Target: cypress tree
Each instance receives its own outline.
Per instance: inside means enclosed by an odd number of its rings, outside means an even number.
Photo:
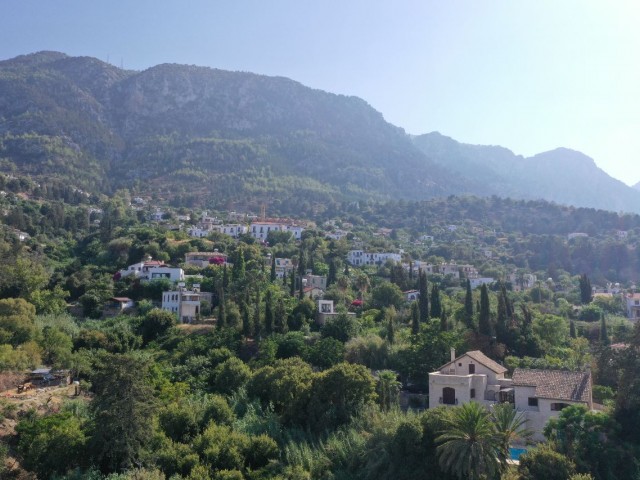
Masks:
[[[471,280],[467,279],[466,286],[466,291],[464,307],[464,319],[466,327],[473,330],[473,298],[471,288],[470,281]]]
[[[233,266],[232,274],[234,281],[239,282],[244,281],[246,272],[246,268],[244,255],[244,251],[241,247],[237,254],[236,260]]]
[[[502,343],[506,343],[508,327],[507,326],[507,305],[509,301],[506,295],[506,289],[502,285],[498,295],[497,317],[496,328],[496,337],[498,342]]]
[[[249,311],[249,307],[246,301],[243,301],[241,305],[242,313],[242,323],[243,335],[246,337],[250,337],[252,333],[252,326]]]
[[[337,272],[336,265],[334,257],[331,257],[329,261],[329,266],[326,284],[327,288],[331,285],[336,282]]]
[[[348,277],[350,276],[350,269],[349,264],[347,261],[345,264],[344,275]]]
[[[418,303],[414,301],[411,305],[411,325],[412,333],[413,335],[417,335],[419,333],[420,329],[419,310]]]
[[[223,268],[223,275],[222,286],[223,292],[226,292],[228,288],[229,283],[229,279],[227,266],[226,262]]]
[[[409,279],[413,285],[414,274],[413,271],[413,263],[411,260],[409,263]]]
[[[573,319],[571,319],[570,322],[570,338],[576,339],[576,330],[575,323]]]
[[[586,274],[582,274],[579,280],[579,284],[581,303],[584,304],[589,304],[592,299],[592,289],[590,281]]]
[[[295,272],[292,268],[290,278],[290,294],[292,297],[295,296]]]
[[[272,294],[270,290],[268,290],[265,299],[265,330],[266,334],[271,334],[273,327],[273,314],[274,316],[272,301]]]
[[[217,325],[221,330],[225,326],[226,322],[225,300],[224,289],[221,289],[219,293],[218,317],[217,321]]]
[[[439,288],[437,284],[433,284],[431,292],[431,303],[430,316],[433,318],[440,318],[442,309],[441,300],[439,292]]]
[[[258,288],[256,292],[253,323],[254,323],[253,330],[254,334],[259,337],[261,333],[262,329],[261,318],[260,312],[261,300],[260,289]]]
[[[422,272],[420,269],[419,274],[419,295],[418,299],[419,305],[419,315],[421,323],[425,323],[429,321],[429,297],[427,277],[426,272]]]
[[[283,299],[281,298],[277,301],[274,315],[274,319],[275,331],[282,334],[287,333],[288,327],[286,316],[286,312]]]
[[[601,344],[605,345],[609,345],[610,341],[608,334],[606,322],[604,313],[601,314],[600,325],[600,340]]]
[[[395,311],[392,306],[386,309],[385,315],[387,318],[387,339],[390,345],[395,343]]]
[[[443,332],[448,330],[448,328],[447,315],[446,310],[444,306],[441,308],[440,321],[440,330]]]
[[[270,279],[271,283],[274,283],[275,282],[277,278],[276,271],[276,261],[275,254],[272,254],[272,258],[270,275]]]
[[[492,332],[490,314],[490,307],[488,291],[486,284],[483,284],[481,287],[480,303],[479,316],[479,333],[485,335],[490,336]]]

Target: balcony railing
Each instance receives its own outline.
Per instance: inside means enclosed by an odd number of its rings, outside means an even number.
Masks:
[[[458,398],[455,398],[455,399],[454,403],[450,403],[444,402],[442,397],[439,397],[439,404],[452,405],[458,405]]]

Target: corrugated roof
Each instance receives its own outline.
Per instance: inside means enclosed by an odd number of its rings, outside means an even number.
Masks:
[[[554,370],[522,369],[516,368],[511,379],[514,386],[530,386],[536,388],[536,397],[542,398],[564,400],[589,403],[591,395],[591,374],[589,371],[585,372],[578,372]]]

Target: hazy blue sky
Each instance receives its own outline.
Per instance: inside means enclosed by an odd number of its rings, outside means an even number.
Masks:
[[[629,184],[640,181],[640,5],[637,1],[551,0],[520,1],[446,0],[398,0],[386,2],[374,0],[272,0],[236,1],[194,0],[113,0],[102,2],[58,0],[5,0],[0,21],[0,59],[41,50],[57,50],[73,55],[91,55],[131,69],[144,69],[159,63],[176,62],[290,77],[314,88],[361,97],[384,114],[385,118],[413,135],[437,130],[462,142],[501,145],[528,156],[563,145],[589,154],[605,171]]]

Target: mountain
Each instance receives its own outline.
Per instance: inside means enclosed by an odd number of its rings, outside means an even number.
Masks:
[[[109,192],[120,187],[135,187],[136,191],[167,197],[181,196],[183,200],[244,201],[251,198],[257,201],[324,202],[331,200],[387,199],[396,198],[418,199],[460,192],[482,193],[482,187],[470,180],[455,181],[451,173],[425,158],[401,129],[390,124],[363,100],[311,89],[289,79],[182,65],[160,65],[141,72],[125,71],[93,58],[69,56],[56,52],[41,52],[0,62],[0,155],[6,167],[36,176],[56,176],[73,181],[81,187]]]
[[[164,64],[141,71],[123,70],[92,57],[70,57],[60,52],[40,52],[0,61],[0,171],[25,173],[40,181],[55,179],[88,191],[110,193],[125,186],[137,195],[149,195],[183,205],[210,204],[226,207],[253,208],[266,202],[271,211],[311,211],[329,208],[336,202],[398,199],[417,200],[449,195],[510,196],[517,198],[541,198],[578,205],[630,211],[640,211],[640,193],[604,177],[594,164],[576,152],[562,150],[524,159],[503,148],[464,145],[435,133],[413,138],[386,120],[362,99],[312,89],[290,79],[186,65]]]
[[[635,184],[632,188],[637,189],[635,190],[640,190],[640,182],[639,182]]]
[[[434,131],[433,133],[413,137],[414,144],[429,158],[440,165],[468,178],[474,178],[483,183],[497,195],[525,199],[543,199],[562,204],[605,209],[615,211],[625,211],[640,212],[640,192],[611,177],[597,166],[593,159],[579,152],[564,148],[560,148],[525,158],[499,146],[487,146],[463,144]]]

